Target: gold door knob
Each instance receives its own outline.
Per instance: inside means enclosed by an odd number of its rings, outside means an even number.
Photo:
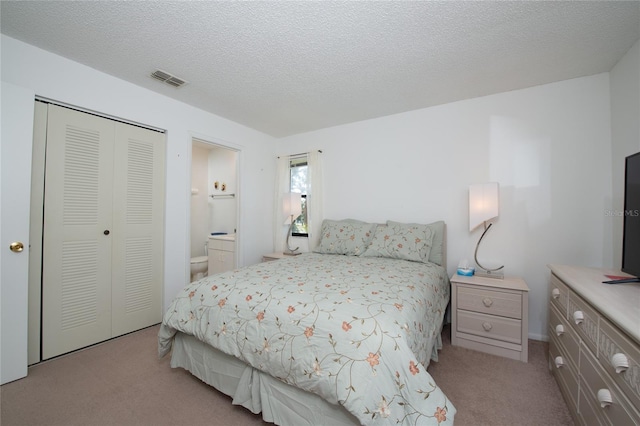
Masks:
[[[22,242],[12,242],[10,245],[10,250],[17,253],[22,252],[24,248],[24,246]]]

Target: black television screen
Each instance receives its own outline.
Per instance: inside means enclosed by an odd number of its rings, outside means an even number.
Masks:
[[[632,275],[636,277],[640,277],[640,152],[626,158],[625,165],[624,208],[623,248],[622,259],[622,271]]]

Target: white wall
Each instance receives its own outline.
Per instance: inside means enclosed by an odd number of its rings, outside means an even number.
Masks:
[[[624,165],[625,157],[640,151],[640,41],[638,41],[614,67],[610,73],[611,113],[612,153],[612,188],[613,196],[611,206],[612,212],[622,212],[624,208]],[[613,265],[617,268],[621,267],[622,245],[623,217],[619,215],[614,214],[606,217],[606,224],[611,230],[612,236],[612,246],[604,248],[613,252]]]
[[[203,256],[207,254],[204,247],[208,240],[209,217],[208,194],[209,166],[209,150],[194,143],[192,151],[191,172],[192,179],[191,184],[192,191],[191,198],[191,223],[190,230],[191,240],[190,257]]]
[[[603,212],[609,206],[611,195],[611,157],[609,85],[608,73],[591,76],[364,121],[284,138],[278,141],[278,155],[321,148],[325,169],[325,217],[335,219],[350,218],[379,222],[389,220],[426,223],[444,218],[448,227],[448,271],[453,274],[460,258],[471,260],[481,230],[468,231],[468,184],[497,181],[501,184],[500,218],[485,239],[479,253],[480,261],[490,265],[504,262],[506,274],[523,276],[530,288],[530,337],[540,339],[546,338],[547,294],[549,276],[548,263],[560,263],[598,266],[611,263],[602,248],[608,238],[604,229]]]
[[[31,93],[101,113],[145,124],[166,130],[167,140],[165,235],[165,307],[189,278],[189,260],[190,256],[189,237],[191,176],[190,171],[191,143],[193,136],[205,140],[228,141],[229,145],[240,150],[241,199],[238,235],[240,248],[239,261],[240,266],[258,262],[263,254],[272,251],[272,191],[275,169],[273,138],[262,133],[118,79],[64,58],[2,35],[1,48],[2,81],[24,88],[26,93]],[[27,121],[33,122],[32,111],[21,111]],[[32,144],[32,140],[16,140],[12,143]],[[24,99],[14,99],[18,103]]]

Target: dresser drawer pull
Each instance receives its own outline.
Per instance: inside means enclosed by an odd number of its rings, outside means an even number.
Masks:
[[[560,335],[564,334],[564,328],[562,324],[560,324],[556,326],[555,329],[557,336],[562,336]]]
[[[597,393],[597,397],[600,404],[602,408],[606,408],[607,407],[613,403],[612,396],[609,390],[607,389],[599,389]]]
[[[492,329],[492,325],[490,323],[486,322],[484,322],[482,326],[483,326],[484,330],[488,332]]]
[[[562,357],[561,356],[557,356],[554,360],[555,364],[558,369],[564,366],[564,361]]]
[[[581,311],[575,311],[573,315],[574,321],[577,325],[581,324],[583,322],[584,318],[583,312]]]
[[[552,291],[552,296],[554,299],[558,299],[560,296],[560,290],[556,288],[555,287]]]
[[[614,368],[617,374],[618,373],[619,374],[627,370],[629,366],[628,358],[624,354],[620,353],[615,353],[611,358],[611,364]]]

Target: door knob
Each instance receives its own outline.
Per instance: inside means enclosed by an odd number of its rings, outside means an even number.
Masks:
[[[104,235],[109,235],[110,233],[110,231],[109,230],[105,230],[104,233]]]
[[[11,251],[18,253],[23,251],[24,247],[23,243],[21,242],[12,242],[9,247]]]

